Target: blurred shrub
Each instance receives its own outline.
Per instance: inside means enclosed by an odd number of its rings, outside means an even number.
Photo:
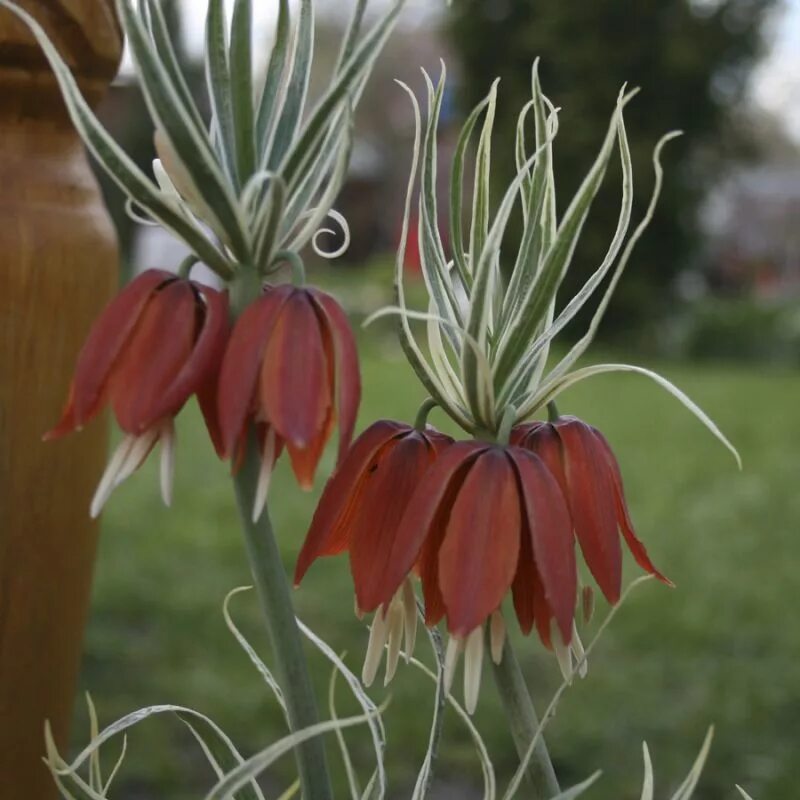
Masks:
[[[671,355],[685,358],[759,362],[761,364],[781,364],[800,365],[800,307],[797,303],[771,302],[749,298],[737,299],[715,299],[699,302],[684,312],[669,325],[663,340]]]

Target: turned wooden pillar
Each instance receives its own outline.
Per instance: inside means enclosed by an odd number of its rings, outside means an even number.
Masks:
[[[50,719],[62,754],[66,752],[84,628],[89,601],[97,531],[88,514],[90,499],[106,458],[106,430],[102,421],[65,440],[44,444],[40,438],[59,418],[77,353],[91,324],[116,287],[118,268],[116,238],[80,141],[72,127],[45,59],[23,25],[6,10],[0,10],[0,800],[43,800],[56,796],[55,787],[42,761],[44,720]],[[42,23],[93,101],[98,100],[116,73],[121,51],[121,34],[112,10],[114,0],[16,0]]]

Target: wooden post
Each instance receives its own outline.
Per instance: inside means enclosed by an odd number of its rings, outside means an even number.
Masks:
[[[116,238],[80,141],[71,125],[47,63],[24,26],[5,10],[0,11],[0,800],[46,800],[56,796],[54,783],[42,762],[44,721],[50,719],[59,748],[66,751],[91,584],[97,529],[88,516],[90,497],[104,466],[107,441],[102,421],[67,439],[45,445],[40,438],[58,420],[78,351],[93,320],[113,292],[119,270]],[[121,51],[121,36],[111,0],[16,0],[43,24],[91,99],[98,100],[117,71]]]

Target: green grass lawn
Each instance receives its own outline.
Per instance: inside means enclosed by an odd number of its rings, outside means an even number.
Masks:
[[[675,591],[651,583],[640,589],[622,609],[591,660],[589,676],[568,691],[547,736],[563,784],[576,782],[601,767],[605,776],[589,796],[602,800],[639,798],[642,739],[651,745],[661,797],[685,775],[709,724],[716,724],[716,740],[699,798],[733,798],[733,782],[740,782],[759,800],[780,800],[795,796],[800,777],[796,746],[800,739],[800,627],[796,623],[800,454],[800,379],[794,375],[725,368],[666,365],[663,370],[709,412],[740,449],[746,468],[739,474],[729,454],[678,403],[641,377],[597,377],[562,396],[561,411],[580,415],[603,430],[619,455],[635,522],[656,563],[678,584]],[[159,504],[155,464],[150,463],[114,495],[106,510],[83,673],[83,687],[91,690],[104,723],[141,706],[168,702],[192,706],[213,716],[247,753],[273,742],[283,731],[277,711],[259,677],[224,627],[220,603],[229,589],[249,582],[226,467],[216,461],[193,409],[180,420],[178,473],[173,510]],[[130,736],[127,765],[120,776],[118,798],[196,798],[211,776],[190,736],[178,720],[152,720]],[[367,638],[366,628],[354,618],[350,579],[345,558],[317,563],[295,597],[299,615],[359,670]],[[406,798],[426,745],[433,685],[411,668],[401,668],[390,692],[388,759],[394,796]],[[361,427],[379,417],[410,418],[423,395],[391,339],[374,340],[363,352],[364,394]],[[272,490],[274,518],[287,568],[291,568],[315,502],[295,488],[284,462]],[[516,761],[490,676],[486,674],[476,722],[490,746],[503,786]],[[463,787],[479,784],[479,769],[467,735],[453,715],[448,719],[439,774]],[[558,685],[558,667],[533,638],[519,643],[520,655],[540,708]],[[235,598],[234,615],[268,662],[269,656],[252,595]],[[365,776],[371,771],[368,739],[356,732],[349,739]],[[293,779],[291,759],[270,776],[273,798]],[[323,660],[314,656],[315,675],[322,699],[329,675]],[[332,469],[333,447],[329,449],[320,475]],[[76,727],[76,741],[84,741],[83,727]],[[342,712],[349,709],[342,683]],[[628,579],[638,573],[629,562]]]

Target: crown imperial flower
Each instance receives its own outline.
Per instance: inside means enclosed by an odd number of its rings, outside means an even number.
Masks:
[[[175,441],[174,418],[191,396],[197,394],[212,440],[219,446],[214,393],[216,372],[222,357],[229,330],[227,294],[161,270],[151,269],[141,274],[119,293],[95,322],[79,355],[66,407],[61,420],[44,438],[54,439],[80,429],[109,404],[125,436],[112,457],[92,502],[91,513],[96,517],[113,490],[137,469],[157,442],[162,446],[162,496],[168,505],[171,499]]]
[[[653,565],[642,542],[636,536],[627,507],[620,468],[608,442],[598,430],[575,417],[564,416],[552,423],[536,422],[515,427],[511,435],[511,442],[538,455],[558,482],[568,502],[576,535],[589,568],[607,600],[614,605],[620,598],[622,582],[622,552],[620,542],[620,531],[637,563],[646,571],[668,585],[673,585]]]
[[[332,297],[316,289],[283,285],[267,288],[259,299],[249,305],[238,319],[230,338],[220,370],[218,405],[223,451],[227,457],[237,459],[250,423],[260,425],[263,432],[262,487],[254,514],[259,515],[266,495],[265,490],[277,451],[284,445],[288,451],[297,480],[305,490],[311,487],[319,460],[338,417],[339,429],[339,459],[343,457],[351,441],[360,399],[361,385],[355,340],[344,312]]]

